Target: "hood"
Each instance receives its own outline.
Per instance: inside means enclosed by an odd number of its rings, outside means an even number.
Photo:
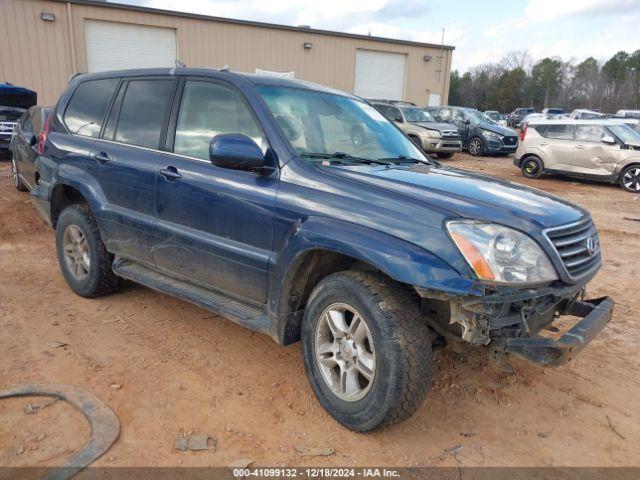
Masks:
[[[486,122],[482,122],[477,124],[479,128],[491,131],[500,135],[505,136],[517,136],[517,132],[511,129],[498,124]]]
[[[441,132],[447,130],[458,130],[457,126],[453,124],[440,122],[410,122],[415,125],[429,129],[434,130]]]
[[[483,175],[479,175],[448,167],[413,164],[408,166],[382,167],[323,167],[326,171],[383,189],[391,193],[411,198],[449,212],[460,217],[489,221],[514,227],[526,232],[533,228],[542,229],[574,222],[585,216],[588,212],[560,198],[532,188]]]

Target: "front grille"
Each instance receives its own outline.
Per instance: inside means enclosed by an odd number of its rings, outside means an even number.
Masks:
[[[14,122],[0,122],[0,135],[5,135],[3,136],[11,137],[12,134],[17,124]]]
[[[455,130],[446,130],[442,131],[442,137],[450,139],[459,137],[458,136],[458,132]]]
[[[503,137],[503,143],[506,145],[516,145],[518,140],[518,137],[516,136],[507,136]]]
[[[545,234],[554,247],[560,258],[567,272],[572,279],[578,279],[590,273],[594,270],[598,268],[601,262],[601,256],[599,238],[594,225],[590,217],[578,222],[559,227],[552,228],[545,231]]]

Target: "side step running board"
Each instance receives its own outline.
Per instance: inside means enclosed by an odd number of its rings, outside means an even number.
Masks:
[[[271,335],[269,322],[264,310],[241,302],[226,295],[197,286],[180,279],[174,278],[138,263],[118,258],[113,265],[113,270],[117,275],[148,287],[157,291],[177,297],[211,311],[252,330]]]

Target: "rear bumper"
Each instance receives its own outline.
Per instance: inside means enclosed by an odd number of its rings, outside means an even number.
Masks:
[[[611,320],[614,303],[610,297],[603,297],[591,300],[571,302],[563,313],[583,318],[577,323],[559,339],[553,339],[540,337],[520,338],[509,338],[505,340],[505,351],[542,365],[551,366],[560,365],[569,361],[576,355],[590,342],[594,339]]]

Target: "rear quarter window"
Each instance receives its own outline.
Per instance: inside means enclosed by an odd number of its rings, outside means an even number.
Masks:
[[[552,125],[538,125],[534,127],[539,134],[546,138],[572,140],[574,139],[574,126],[565,124],[554,124]]]
[[[71,133],[91,137],[98,137],[100,133],[105,114],[114,93],[120,80],[114,77],[113,79],[93,80],[84,82],[79,85],[73,94],[64,115],[64,122]]]

